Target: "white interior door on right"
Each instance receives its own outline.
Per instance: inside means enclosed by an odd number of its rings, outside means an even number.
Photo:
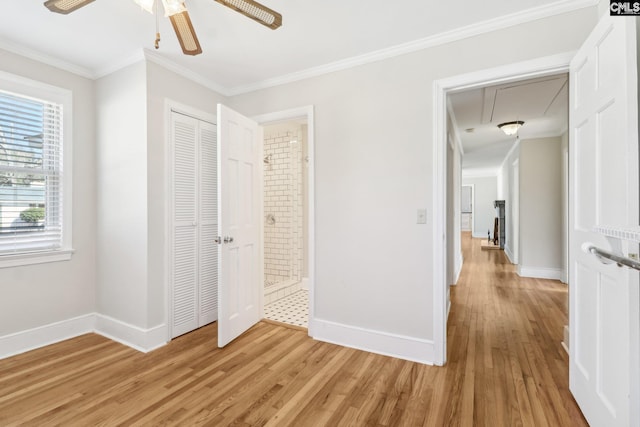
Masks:
[[[640,292],[637,272],[611,264],[605,265],[583,248],[586,243],[611,251],[611,242],[593,227],[637,227],[639,222],[638,121],[636,30],[636,18],[603,16],[570,64],[570,131],[569,217],[570,389],[590,425],[594,427],[640,426],[640,359],[638,353],[640,337]],[[637,244],[627,241],[620,241],[623,255],[638,251]]]

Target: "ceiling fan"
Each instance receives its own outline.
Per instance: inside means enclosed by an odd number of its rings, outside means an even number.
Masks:
[[[189,55],[199,55],[202,50],[191,21],[184,0],[157,0],[162,2],[165,12],[165,16],[169,17],[184,54]],[[274,30],[282,26],[282,16],[273,10],[253,0],[214,0],[242,14],[267,27]],[[95,1],[96,0],[48,0],[43,3],[50,11],[62,14],[68,14]],[[152,13],[157,5],[156,0],[134,0],[138,4],[145,10]],[[156,33],[156,50],[160,40],[159,33]]]

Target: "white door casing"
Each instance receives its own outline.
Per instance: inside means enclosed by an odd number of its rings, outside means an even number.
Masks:
[[[307,238],[305,242],[308,268],[309,314],[308,334],[313,337],[315,320],[314,312],[315,276],[315,202],[315,191],[314,154],[315,150],[314,137],[314,110],[313,106],[308,106],[264,114],[252,117],[257,123],[263,126],[290,120],[305,119],[307,126],[306,142],[307,144],[307,160],[306,158],[307,176],[306,200],[307,206]]]
[[[262,184],[262,165],[263,142],[262,129],[256,122],[218,103],[219,179],[219,234],[223,239],[220,249],[218,306],[218,346],[223,347],[259,321],[262,317],[263,256],[262,227]]]
[[[606,238],[593,231],[594,226],[637,226],[639,217],[638,204],[638,135],[635,19],[604,16],[587,39],[570,64],[570,115],[569,240],[570,328],[570,389],[591,426],[620,426],[639,425],[638,413],[639,399],[637,386],[640,381],[638,350],[639,288],[637,272],[611,264],[605,265],[581,248],[587,242],[611,251]],[[623,253],[636,252],[628,242],[622,242]]]

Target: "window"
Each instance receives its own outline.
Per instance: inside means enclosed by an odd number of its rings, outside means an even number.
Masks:
[[[69,259],[70,223],[66,217],[69,213],[65,207],[71,207],[65,200],[70,197],[70,181],[65,177],[65,151],[68,147],[65,140],[66,104],[71,105],[66,92],[42,84],[0,74],[0,266],[17,265],[65,259]],[[55,253],[57,258],[41,257],[47,253]],[[67,256],[60,257],[61,252],[66,252]]]

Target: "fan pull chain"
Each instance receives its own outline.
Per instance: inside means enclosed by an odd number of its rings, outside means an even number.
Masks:
[[[154,12],[156,20],[156,36],[154,44],[156,50],[159,49],[159,44],[161,40],[160,36],[159,27],[158,3],[158,1],[157,0],[154,3]]]

